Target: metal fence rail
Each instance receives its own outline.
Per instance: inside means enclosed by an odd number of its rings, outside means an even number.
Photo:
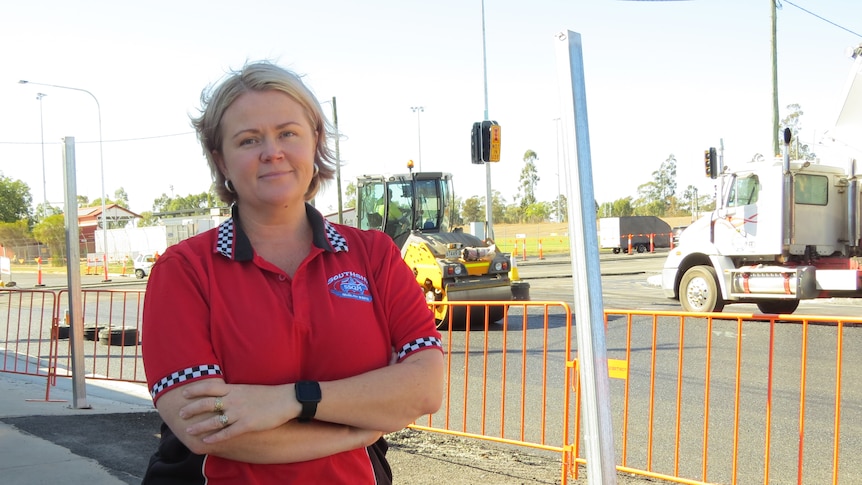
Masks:
[[[571,356],[572,328],[572,314],[568,304],[560,302],[526,301],[518,302],[450,302],[449,320],[441,324],[447,368],[446,392],[443,405],[437,413],[417,421],[412,428],[486,440],[559,454],[564,464],[561,473],[564,484],[569,467],[567,450],[571,441],[570,424],[574,420],[574,411],[569,404],[570,394],[566,391],[572,378],[565,365]],[[459,312],[450,311],[459,307],[465,308],[463,312],[473,324],[460,327],[451,317]],[[487,317],[492,307],[503,308],[501,323],[489,322]],[[480,318],[470,318],[476,313]]]
[[[861,317],[800,317],[776,315],[605,310],[611,409],[618,470],[679,483],[862,484],[862,472],[854,465],[855,454],[862,446],[862,368],[849,359],[862,354]],[[581,440],[579,390],[572,312],[564,302],[515,301],[511,302],[448,302],[448,315],[464,315],[474,324],[461,329],[451,319],[442,325],[447,371],[445,403],[437,413],[419,419],[412,428],[491,441],[507,446],[525,447],[560,458],[561,484],[579,473]],[[69,332],[62,309],[68,306],[67,291],[0,289],[0,350],[4,355],[0,371],[46,377],[46,401],[57,376],[70,377]],[[143,291],[84,290],[82,296],[86,377],[145,383],[140,351]]]
[[[620,467],[683,483],[862,483],[862,473],[851,464],[862,439],[862,388],[843,384],[862,380],[862,367],[844,365],[844,354],[859,355],[862,345],[858,332],[862,321],[857,317],[805,317],[719,313],[713,314],[606,310],[610,358],[625,361],[626,374],[612,383],[614,419],[619,432],[617,443]]]
[[[49,399],[51,387],[56,384],[56,377],[71,377],[70,327],[63,309],[68,308],[68,291],[10,289],[0,291],[0,344],[5,356],[0,371],[48,377],[45,400]],[[140,352],[141,320],[144,290],[82,290],[82,312],[84,319],[84,359],[87,378],[146,383]]]

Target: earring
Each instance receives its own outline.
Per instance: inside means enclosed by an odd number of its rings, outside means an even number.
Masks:
[[[225,189],[230,193],[232,194],[236,193],[235,189],[231,181],[227,179],[225,179],[224,184]]]

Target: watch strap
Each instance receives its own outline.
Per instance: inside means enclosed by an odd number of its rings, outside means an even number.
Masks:
[[[315,381],[300,381],[295,384],[296,399],[302,406],[300,414],[297,419],[301,422],[308,422],[312,420],[316,414],[318,404],[321,399],[321,392],[319,383]]]

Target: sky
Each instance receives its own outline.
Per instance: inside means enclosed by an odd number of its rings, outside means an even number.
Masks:
[[[29,184],[34,203],[63,204],[63,137],[75,137],[77,193],[96,200],[103,187],[110,198],[121,187],[127,192],[132,212],[151,211],[156,197],[205,193],[212,179],[188,118],[200,108],[200,92],[249,60],[269,59],[302,75],[329,114],[335,96],[339,126],[342,187],[362,174],[403,173],[411,158],[419,170],[452,172],[457,197],[485,196],[487,182],[485,166],[470,163],[470,128],[484,118],[486,85],[489,118],[502,126],[502,160],[491,167],[491,186],[509,203],[515,202],[525,151],[538,154],[538,200],[550,202],[565,191],[565,165],[577,162],[560,150],[562,132],[555,35],[566,30],[579,33],[583,47],[586,102],[594,194],[600,204],[632,195],[671,154],[677,159],[677,191],[694,184],[702,194],[712,192],[712,182],[703,176],[703,151],[723,144],[726,164],[732,167],[772,150],[771,0],[622,1],[618,0],[484,0],[484,26],[481,0],[246,1],[198,0],[141,2],[38,0],[2,3],[0,11],[0,174]],[[813,144],[834,122],[851,62],[845,50],[862,43],[862,4],[859,0],[781,0],[777,11],[778,91],[781,118],[789,104],[799,104],[803,110],[801,140]],[[318,196],[316,205],[325,213],[337,210],[335,183]],[[92,93],[36,85],[32,82],[72,87]]]

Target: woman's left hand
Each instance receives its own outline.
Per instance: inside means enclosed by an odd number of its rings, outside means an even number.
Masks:
[[[248,432],[269,430],[279,427],[299,414],[299,405],[295,399],[292,385],[267,386],[263,385],[237,385],[227,384],[219,380],[208,379],[202,381],[188,384],[182,388],[183,397],[191,401],[179,410],[180,418],[193,421],[185,430],[192,436],[203,436],[202,440],[207,443],[216,443]],[[206,418],[194,423],[195,416]]]

